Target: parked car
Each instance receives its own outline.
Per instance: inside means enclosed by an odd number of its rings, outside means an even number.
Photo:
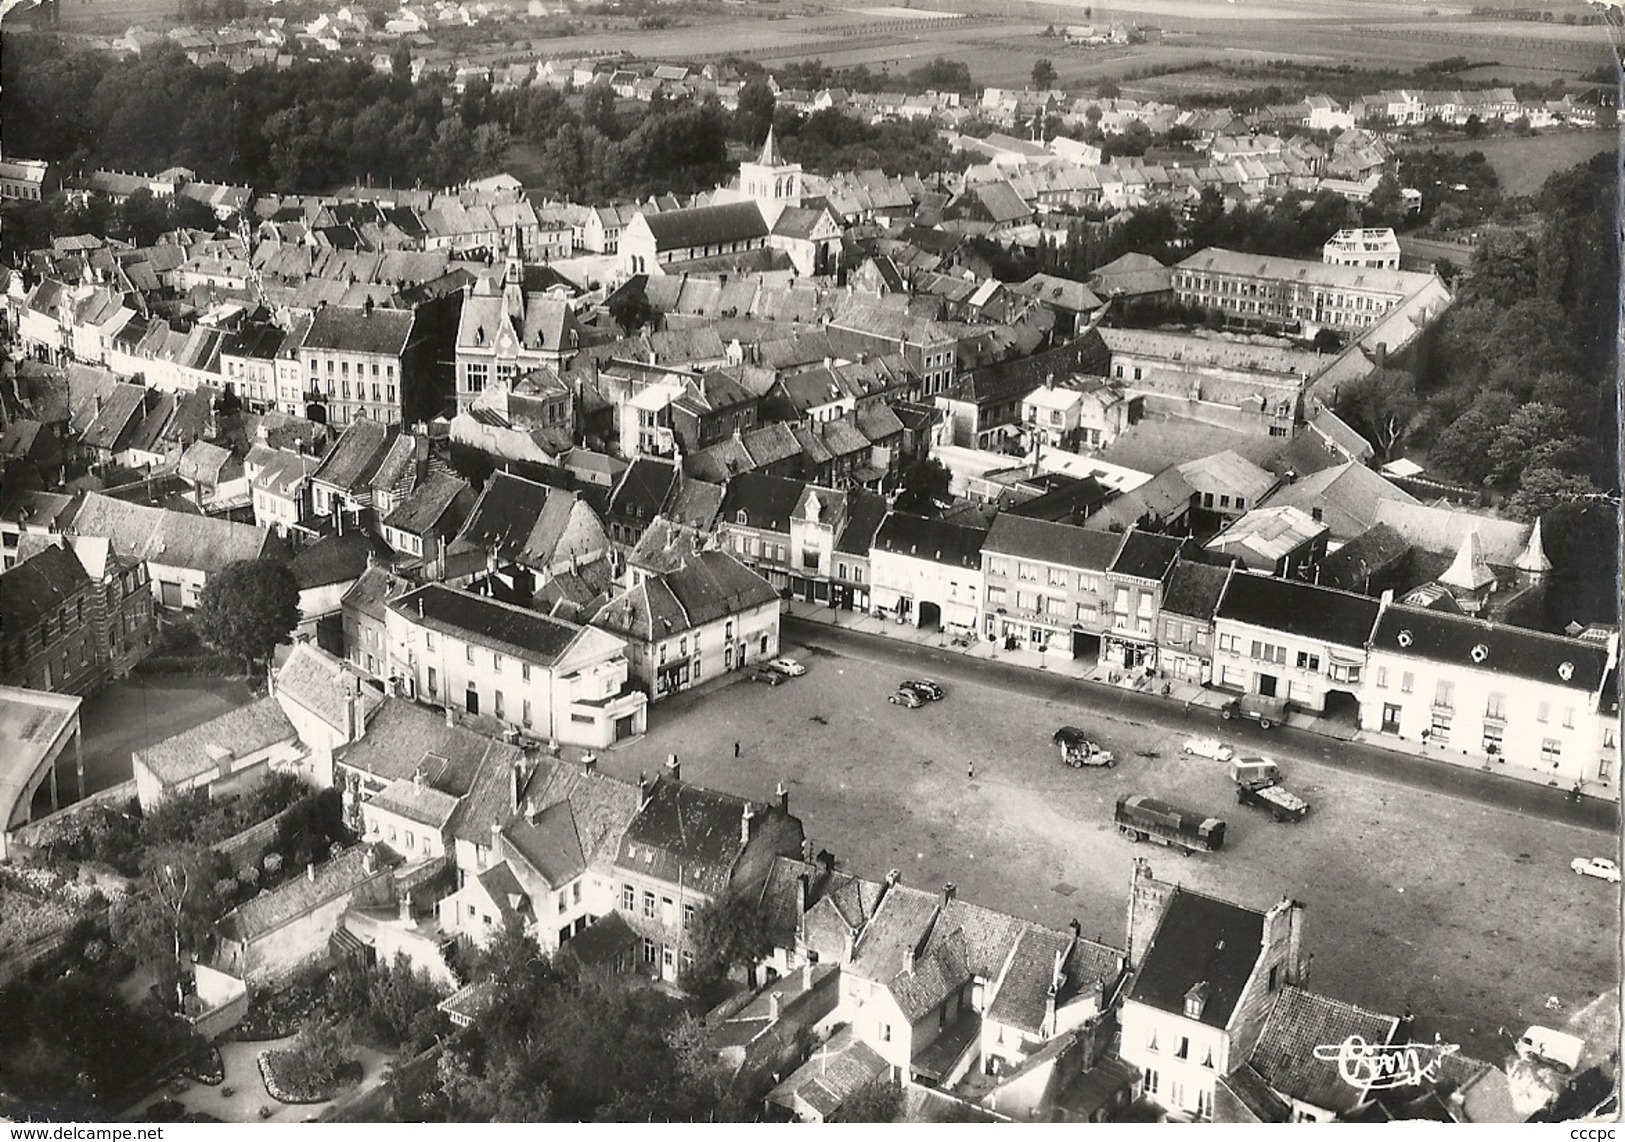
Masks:
[[[1286,724],[1287,699],[1257,694],[1249,694],[1225,702],[1221,709],[1221,715],[1226,721],[1240,716],[1257,720],[1262,728],[1267,730],[1276,725]]]
[[[901,705],[913,709],[921,708],[927,700],[918,692],[905,684],[888,696],[888,701],[893,704]]]
[[[1226,763],[1234,758],[1234,750],[1214,737],[1193,736],[1185,740],[1181,747],[1181,754],[1195,756]]]
[[[790,657],[780,657],[770,660],[766,665],[771,669],[789,677],[798,677],[804,675],[806,671],[805,666],[795,659]]]
[[[772,686],[778,686],[787,680],[787,676],[767,666],[759,666],[749,675],[752,681],[759,682]]]
[[[919,679],[904,681],[900,686],[915,690],[927,701],[938,701],[943,699],[945,692],[941,685],[929,679]]]
[[[1621,879],[1621,870],[1614,860],[1600,857],[1586,858],[1576,857],[1571,862],[1571,868],[1576,874],[1602,879],[1610,883],[1619,883]]]
[[[1531,1058],[1546,1062],[1565,1072],[1571,1072],[1577,1068],[1585,1046],[1584,1040],[1572,1035],[1537,1025],[1528,1028],[1515,1044],[1517,1052],[1521,1058]]]

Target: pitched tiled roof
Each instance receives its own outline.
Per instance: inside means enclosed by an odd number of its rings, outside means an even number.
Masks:
[[[275,699],[268,697],[238,708],[184,732],[137,751],[135,755],[166,787],[219,768],[216,758],[227,759],[244,756],[295,737],[296,731]]]
[[[522,814],[514,817],[503,830],[504,847],[513,857],[520,859],[556,889],[568,883],[586,869],[588,863],[577,832],[571,804],[562,800],[532,815]]]
[[[987,1019],[1036,1034],[1042,1028],[1062,960],[1068,949],[1069,939],[1062,934],[1032,925],[1026,927],[1012,951],[1009,962],[997,984],[997,991],[987,1011]]]
[[[109,538],[116,553],[122,557],[215,573],[239,561],[258,558],[281,550],[265,528],[134,504],[96,493],[87,493],[71,520],[75,532]]]
[[[592,620],[594,625],[642,642],[651,642],[777,602],[778,592],[771,584],[725,551],[704,551],[682,560],[676,569],[644,578],[637,586],[609,601]]]
[[[852,1095],[888,1070],[887,1061],[855,1035],[851,1027],[845,1027],[824,1044],[815,1049],[811,1058],[767,1095],[767,1101],[799,1111],[803,1102],[821,1118],[827,1119]]]
[[[684,249],[766,238],[769,232],[759,206],[753,201],[748,201],[643,214],[644,219],[661,250]]]
[[[453,636],[505,650],[527,660],[551,666],[581,634],[583,628],[509,603],[436,584],[429,584],[389,602],[387,606],[410,621]]]
[[[458,513],[452,512],[453,506],[461,497],[465,503],[473,497],[467,482],[451,474],[435,474],[422,483],[383,521],[383,525],[414,534],[422,534],[437,526],[444,531],[453,531],[462,523]]]
[[[364,720],[383,703],[383,697],[374,688],[362,684],[361,676],[341,660],[309,642],[298,642],[275,675],[275,692],[279,698],[297,703],[337,731],[348,732],[348,705],[352,696],[361,698],[359,710]]]
[[[663,510],[678,475],[677,466],[671,462],[657,458],[638,456],[626,470],[611,495],[610,514],[648,521]]]
[[[1199,1020],[1209,1026],[1226,1028],[1261,952],[1264,916],[1259,912],[1181,888],[1174,891],[1143,960],[1128,998],[1159,1010],[1183,1016],[1187,992],[1204,982],[1209,992]]]
[[[1109,565],[1123,539],[1119,534],[1023,517],[1001,512],[994,520],[983,546],[983,553],[1007,555],[1075,568],[1102,571]]]
[[[1512,567],[1528,542],[1531,526],[1527,524],[1451,509],[1388,499],[1376,503],[1373,518],[1375,523],[1387,525],[1414,546],[1432,553],[1455,556],[1469,534],[1476,532],[1484,560],[1492,566]]]
[[[314,877],[296,873],[284,883],[241,904],[219,922],[222,930],[228,938],[246,941],[258,939],[294,920],[311,913],[316,907],[354,890],[362,884],[401,862],[401,857],[384,844],[359,844],[314,868]],[[366,867],[369,853],[373,858],[373,870]]]
[[[1292,1100],[1339,1113],[1350,1111],[1367,1096],[1364,1089],[1351,1085],[1342,1075],[1339,1061],[1317,1057],[1316,1048],[1344,1043],[1351,1036],[1358,1036],[1369,1045],[1389,1044],[1399,1025],[1398,1017],[1376,1013],[1288,985],[1278,993],[1248,1062],[1275,1091]]]
[[[1238,572],[1232,578],[1217,611],[1217,616],[1275,631],[1352,648],[1364,648],[1376,622],[1379,602],[1368,597],[1289,580]]]
[[[8,637],[16,637],[27,631],[91,585],[90,579],[74,552],[59,544],[53,544],[17,564],[0,576],[0,630]]]
[[[1211,620],[1230,572],[1228,568],[1210,566],[1181,559],[1175,566],[1166,586],[1162,603],[1163,612],[1206,621]]]
[[[385,603],[392,587],[389,573],[382,566],[374,566],[367,569],[342,598],[341,606],[347,609],[352,608],[362,614],[381,622],[385,621]]]
[[[397,779],[375,794],[368,803],[378,809],[439,829],[443,829],[457,808],[459,799],[417,780]]]
[[[1370,634],[1371,650],[1421,659],[1458,668],[1475,669],[1595,694],[1602,684],[1609,659],[1607,643],[1586,641],[1429,609],[1395,606],[1386,609]]]
[[[896,883],[887,891],[872,919],[863,932],[854,949],[850,969],[859,978],[884,985],[906,968],[911,955],[927,938],[941,902],[939,895]]]
[[[441,715],[402,699],[387,698],[369,719],[365,737],[335,753],[336,763],[386,781],[414,777],[421,768],[428,782],[441,791],[462,798],[474,790],[482,768],[499,769],[506,790],[506,768],[522,758],[521,749],[458,726],[448,726]]]

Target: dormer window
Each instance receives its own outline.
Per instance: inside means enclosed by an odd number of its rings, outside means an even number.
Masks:
[[[1200,981],[1188,990],[1184,998],[1184,1014],[1188,1019],[1199,1020],[1202,1016],[1208,998],[1209,988],[1207,981]]]

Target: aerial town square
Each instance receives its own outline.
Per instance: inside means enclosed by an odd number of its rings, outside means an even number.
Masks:
[[[1621,6],[1605,1],[953,0],[861,7],[811,0],[5,0],[0,51],[0,1123],[845,1123],[1615,1123],[1621,1055],[1619,256]]]

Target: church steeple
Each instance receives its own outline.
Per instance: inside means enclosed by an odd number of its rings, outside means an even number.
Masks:
[[[516,225],[509,237],[503,271],[503,295],[508,317],[514,322],[522,324],[525,306],[524,297],[524,263],[520,253],[519,231]]]
[[[770,125],[760,156],[757,161],[758,165],[765,167],[777,167],[783,165],[783,161],[777,146],[774,128]]]

